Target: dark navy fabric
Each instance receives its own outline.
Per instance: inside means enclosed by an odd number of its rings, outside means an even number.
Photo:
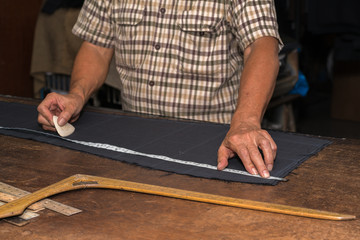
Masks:
[[[207,164],[217,166],[217,150],[228,130],[230,125],[168,120],[99,113],[86,111],[82,113],[80,119],[73,124],[76,129],[74,133],[66,138],[81,141],[110,144],[143,153],[161,155],[180,160]],[[22,128],[39,131],[31,132],[26,130],[0,129],[1,134],[34,140],[85,152],[120,161],[160,170],[199,177],[250,183],[276,185],[278,181],[259,178],[175,163],[152,158],[90,147],[64,140],[55,133],[42,130],[37,121],[37,115],[36,106],[14,103],[0,102],[0,127],[17,128]],[[307,159],[332,142],[321,138],[277,131],[269,131],[278,146],[278,151],[273,170],[270,175],[278,177],[285,177]],[[230,160],[228,168],[246,171],[238,157]],[[47,135],[42,134],[38,132],[47,133]]]

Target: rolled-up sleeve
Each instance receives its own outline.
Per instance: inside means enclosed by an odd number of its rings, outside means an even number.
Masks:
[[[96,45],[103,47],[110,48],[114,48],[114,36],[111,18],[111,0],[85,0],[82,8],[79,14],[77,21],[72,30],[73,34],[74,34],[84,40]]]

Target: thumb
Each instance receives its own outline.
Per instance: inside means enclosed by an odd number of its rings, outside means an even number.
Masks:
[[[217,168],[218,170],[222,170],[226,168],[228,165],[228,159],[234,156],[234,155],[233,151],[232,151],[224,146],[225,145],[221,145],[219,148],[218,153],[218,157],[217,161],[218,163]]]
[[[66,111],[62,111],[58,117],[58,122],[59,126],[62,126],[69,122],[70,118],[71,120],[72,114]]]

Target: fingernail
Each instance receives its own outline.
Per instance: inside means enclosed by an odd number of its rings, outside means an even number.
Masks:
[[[267,178],[270,176],[268,171],[266,170],[263,171],[263,175],[266,179]]]
[[[268,164],[267,167],[268,171],[271,171],[273,169],[273,165],[272,164]]]
[[[256,169],[254,168],[252,168],[252,173],[255,175],[259,174],[258,173]]]
[[[66,120],[64,118],[60,118],[60,120],[58,122],[59,125],[62,126],[66,124]]]

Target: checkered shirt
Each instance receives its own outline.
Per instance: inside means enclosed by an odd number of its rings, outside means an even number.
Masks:
[[[245,48],[255,40],[263,36],[272,36],[278,39],[281,46],[273,0],[86,0],[73,29],[73,33],[83,39],[98,46],[115,49],[116,66],[119,73],[121,84],[121,93],[123,109],[130,111],[164,116],[222,123],[229,123],[236,106],[240,79],[243,66],[243,53]]]

